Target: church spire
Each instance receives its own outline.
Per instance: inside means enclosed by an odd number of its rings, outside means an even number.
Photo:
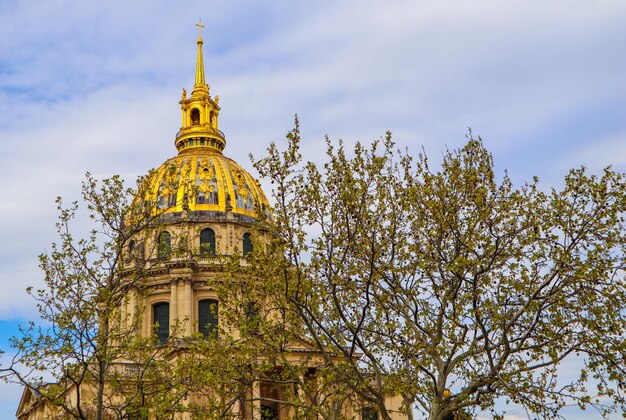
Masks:
[[[202,29],[205,27],[202,23],[201,18],[199,22],[195,25],[199,28],[199,33],[197,43],[198,48],[197,51],[197,61],[196,65],[195,86],[205,86],[205,80],[204,63],[202,51],[203,42],[202,35]]]
[[[218,119],[220,108],[218,104],[218,97],[211,98],[208,85],[206,84],[202,49],[203,43],[201,30],[204,26],[201,21],[196,25],[199,29],[195,80],[194,87],[190,97],[187,97],[187,91],[183,89],[181,102],[182,122],[181,128],[176,136],[175,144],[180,153],[222,153],[226,143],[225,136],[218,128]]]

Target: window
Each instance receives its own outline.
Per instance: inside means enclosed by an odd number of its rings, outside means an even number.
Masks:
[[[154,329],[156,336],[158,344],[164,344],[169,336],[169,302],[161,302],[153,305],[153,319]]]
[[[130,263],[137,263],[144,258],[143,242],[138,243],[134,240],[130,240],[128,247],[128,259]]]
[[[216,245],[215,234],[213,230],[209,228],[201,230],[200,237],[200,255],[214,255],[216,250]]]
[[[242,321],[240,328],[243,335],[251,334],[255,334],[258,332],[260,319],[260,305],[257,303],[252,301],[248,302],[244,309],[245,317]]]
[[[361,416],[362,420],[378,420],[378,414],[376,410],[374,408],[370,407],[363,407],[361,411]]]
[[[136,405],[132,405],[127,408],[126,412],[126,416],[125,418],[129,420],[149,420],[149,418],[147,414],[145,414],[146,408],[142,409],[142,408]]]
[[[261,404],[261,420],[276,420],[279,418],[277,409],[271,406],[263,404],[262,406]]]
[[[191,119],[191,124],[194,125],[199,125],[200,123],[200,112],[197,108],[193,108],[191,111],[190,115]]]
[[[213,299],[206,299],[198,301],[198,329],[201,334],[206,337],[211,336],[217,336],[218,326],[218,301]]]
[[[245,233],[243,236],[243,256],[245,257],[253,251],[253,246],[251,237],[250,233]]]
[[[158,258],[165,259],[169,258],[171,250],[171,236],[168,231],[164,231],[159,234],[158,239],[158,245],[157,243],[158,248],[157,253],[158,251]]]
[[[252,301],[248,302],[245,308],[245,313],[246,319],[252,320],[258,318],[260,310],[260,305],[255,302]]]

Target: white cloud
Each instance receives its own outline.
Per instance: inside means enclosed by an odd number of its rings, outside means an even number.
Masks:
[[[528,180],[533,173],[553,184],[571,167],[584,164],[595,170],[612,163],[625,169],[626,55],[625,2],[572,0],[514,2],[489,0],[483,2],[419,0],[320,2],[191,1],[184,3],[144,0],[133,1],[17,0],[0,3],[0,196],[5,201],[0,208],[0,287],[0,319],[33,315],[33,307],[21,290],[39,280],[36,256],[54,240],[54,196],[77,197],[84,172],[88,170],[101,177],[120,172],[130,181],[174,154],[173,139],[179,125],[178,99],[181,87],[191,88],[195,58],[195,21],[203,17],[207,79],[221,99],[220,124],[228,139],[226,154],[251,170],[247,152],[260,156],[270,140],[280,140],[292,126],[294,112],[301,116],[304,158],[314,160],[324,151],[323,134],[345,139],[347,144],[378,138],[390,129],[400,145],[416,150],[423,144],[435,160],[444,148],[462,145],[467,125],[483,137],[499,169],[509,168],[515,180]]]

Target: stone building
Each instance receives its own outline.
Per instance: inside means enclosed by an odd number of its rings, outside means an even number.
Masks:
[[[220,300],[213,283],[220,277],[220,256],[239,256],[241,265],[246,265],[246,257],[253,249],[253,232],[259,221],[271,219],[268,201],[256,179],[237,163],[223,155],[227,140],[218,123],[220,110],[218,96],[211,96],[205,77],[202,49],[203,43],[201,35],[197,42],[197,58],[194,87],[189,96],[184,89],[180,100],[182,121],[180,130],[174,138],[178,154],[161,165],[147,179],[139,199],[153,201],[161,223],[136,234],[124,250],[133,260],[155,262],[129,289],[128,295],[119,308],[122,322],[129,325],[137,319],[136,334],[146,338],[154,337],[161,344],[189,341],[195,335],[209,336],[222,327]],[[228,410],[233,419],[293,419],[293,410],[280,390],[259,380],[253,382],[240,399],[234,402]],[[25,388],[16,417],[25,420],[63,418],[63,413],[41,399],[38,391],[51,384]],[[349,418],[369,420],[379,418],[375,410],[364,404],[343,408],[343,414]],[[307,346],[302,344],[293,351],[293,358],[304,357],[315,360]],[[402,418],[399,399],[390,398],[388,404],[394,418]],[[119,359],[116,368],[131,372],[136,364]],[[83,385],[81,396],[68,398],[93,398],[95,390]],[[173,418],[180,419],[193,418],[191,413],[179,412]],[[316,368],[312,362],[310,373],[314,377]],[[236,337],[240,332],[233,330],[228,333]],[[70,386],[68,394],[78,395]],[[121,418],[134,418],[128,413]],[[141,285],[141,294],[134,290]],[[112,413],[108,418],[120,418]]]

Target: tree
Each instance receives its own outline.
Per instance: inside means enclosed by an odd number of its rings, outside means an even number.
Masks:
[[[75,236],[78,201],[65,208],[61,199],[57,199],[59,218],[57,229],[60,241],[53,244],[50,253],[40,255],[40,266],[44,274],[45,287],[35,290],[29,286],[28,291],[37,302],[41,323],[32,323],[21,329],[21,334],[12,339],[12,346],[16,351],[12,364],[2,369],[3,379],[20,383],[36,392],[57,415],[81,419],[124,418],[131,415],[138,416],[147,412],[166,413],[175,411],[183,392],[167,361],[162,356],[163,351],[151,337],[143,338],[137,334],[143,309],[137,304],[132,314],[121,313],[121,303],[130,298],[138,283],[153,266],[135,246],[139,237],[157,229],[161,211],[145,189],[149,183],[141,179],[136,190],[127,188],[118,176],[99,182],[88,173],[82,187],[82,199],[92,226],[86,238],[79,239]]]
[[[273,184],[274,218],[264,264],[253,274],[284,301],[284,308],[297,316],[292,333],[302,342],[312,343],[341,382],[388,420],[385,396],[402,395],[406,415],[416,409],[437,420],[476,409],[493,410],[498,397],[522,405],[539,417],[557,417],[564,405],[575,403],[584,409],[590,406],[605,414],[615,409],[624,410],[626,297],[624,279],[626,186],[624,175],[607,168],[601,176],[591,175],[583,168],[570,170],[561,189],[542,190],[537,179],[516,188],[507,174],[496,176],[492,156],[470,132],[465,147],[445,152],[440,169],[432,168],[424,151],[415,157],[395,149],[390,134],[368,147],[357,143],[350,158],[341,142],[336,149],[327,139],[327,160],[321,168],[311,162],[303,162],[299,150],[298,120],[283,152],[273,143],[254,167]],[[565,382],[562,373],[563,362],[578,361],[577,379]]]
[[[255,167],[274,184],[275,209],[270,223],[261,218],[246,255],[211,256],[218,274],[213,280],[220,307],[219,329],[182,337],[174,324],[164,344],[137,332],[144,308],[139,304],[142,281],[169,264],[190,267],[203,250],[190,250],[183,225],[164,236],[167,206],[177,204],[177,167],[167,173],[157,195],[141,181],[136,191],[126,189],[118,176],[99,183],[88,175],[83,187],[83,200],[95,226],[86,239],[76,239],[72,230],[78,204],[65,208],[59,200],[59,243],[40,259],[47,287],[30,293],[36,298],[44,324],[28,326],[12,343],[17,350],[13,365],[3,368],[4,379],[21,381],[69,418],[135,418],[150,415],[167,418],[178,412],[188,412],[197,418],[228,418],[238,403],[262,400],[255,388],[261,380],[277,397],[263,397],[289,406],[291,415],[337,419],[354,409],[389,420],[391,410],[400,410],[412,419],[414,408],[434,419],[446,419],[479,409],[493,409],[498,397],[513,401],[544,417],[556,416],[564,405],[572,402],[604,412],[626,406],[622,393],[625,381],[624,209],[626,205],[624,176],[607,168],[599,177],[580,169],[570,171],[561,190],[541,191],[537,180],[516,188],[506,174],[496,178],[492,158],[479,140],[470,136],[464,148],[446,152],[440,169],[433,171],[424,152],[414,158],[395,149],[390,135],[367,148],[357,143],[352,156],[328,143],[328,160],[323,167],[301,161],[297,121],[284,152],[273,145]],[[577,380],[564,382],[559,370],[562,363],[574,359],[581,363]],[[390,396],[402,396],[403,406],[389,406]],[[143,240],[152,247],[142,255],[136,242]],[[52,384],[35,385],[51,378]]]
[[[323,354],[307,337],[302,335],[302,322],[297,313],[293,311],[288,299],[290,283],[282,283],[280,273],[288,262],[281,253],[283,247],[275,248],[277,238],[270,238],[264,233],[274,222],[259,224],[254,240],[254,252],[247,255],[247,264],[242,265],[236,260],[231,260],[229,266],[225,267],[222,286],[218,286],[220,301],[228,305],[221,319],[226,330],[238,329],[239,335],[232,342],[230,350],[224,353],[240,360],[234,367],[245,367],[249,386],[255,378],[274,391],[271,401],[289,407],[288,418],[346,419],[346,413],[360,407],[361,402],[355,391],[345,384],[343,376],[338,374],[335,368],[327,364]],[[231,383],[242,382],[242,376],[229,375]],[[219,340],[227,342],[233,336],[227,336]],[[218,375],[225,376],[221,369]],[[213,354],[211,350],[202,354]],[[209,361],[209,366],[216,366]],[[273,270],[271,274],[265,270]]]
[[[241,253],[237,251],[232,255],[212,255],[218,274],[211,286],[219,295],[220,317],[218,328],[190,335],[184,333],[186,318],[164,330],[156,323],[153,335],[145,335],[145,301],[154,285],[153,280],[169,266],[192,266],[207,255],[204,249],[191,249],[189,238],[195,228],[173,223],[168,212],[176,203],[179,187],[178,167],[168,167],[163,177],[139,179],[137,189],[128,189],[118,176],[98,182],[89,173],[83,184],[81,201],[91,222],[87,238],[82,239],[76,234],[85,218],[76,201],[67,208],[57,199],[59,218],[57,225],[59,240],[48,253],[39,257],[45,285],[39,290],[27,289],[37,303],[42,322],[28,324],[12,342],[15,353],[12,364],[0,370],[2,380],[19,382],[43,400],[44,416],[82,419],[169,418],[183,411],[198,419],[221,419],[234,417],[253,401],[261,401],[261,395],[253,389],[260,382],[276,390],[275,402],[287,404],[302,413],[319,413],[326,418],[336,418],[353,393],[346,393],[327,374],[313,384],[310,378],[310,356],[293,360],[292,329],[286,327],[293,319],[293,314],[280,311],[284,306],[278,296],[248,285],[255,282],[241,264]],[[248,251],[246,259],[251,267],[263,262]],[[196,199],[193,186],[186,189],[183,200]],[[263,233],[254,242],[263,243]],[[260,223],[259,232],[266,228]]]

